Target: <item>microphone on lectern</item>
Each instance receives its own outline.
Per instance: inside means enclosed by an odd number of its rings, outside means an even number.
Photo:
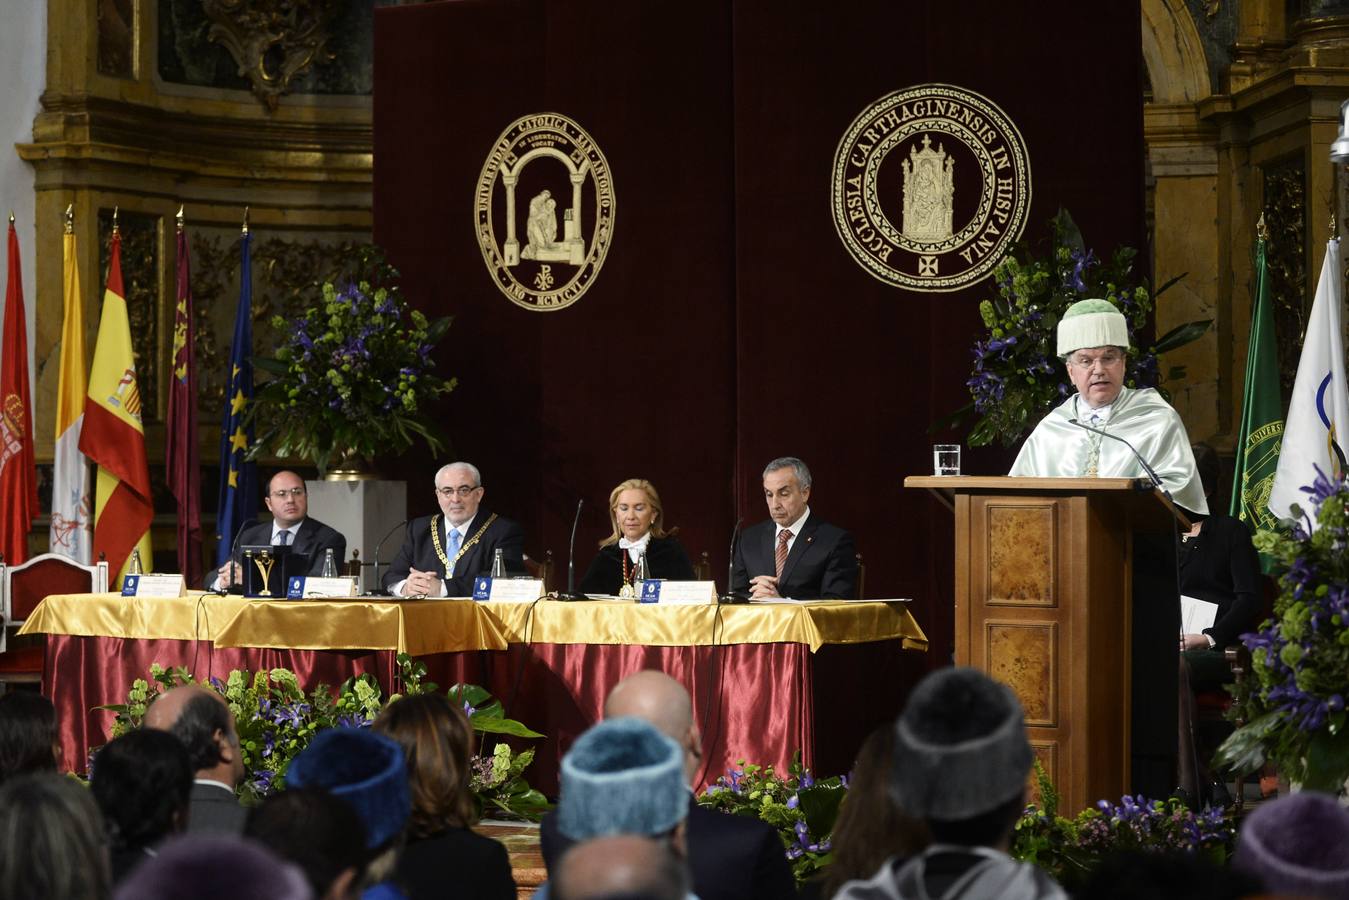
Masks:
[[[743,516],[737,520],[734,526],[729,549],[727,591],[718,599],[718,603],[745,603],[749,601],[749,593],[745,591],[737,591],[733,590],[735,569],[734,560],[734,555],[743,520]]]
[[[589,600],[588,596],[582,593],[578,593],[575,588],[575,571],[574,560],[575,540],[583,506],[584,500],[582,497],[578,502],[571,533],[569,546],[567,591],[556,594],[556,599],[563,601],[574,601]]]
[[[1170,492],[1166,489],[1162,481],[1150,464],[1133,445],[1122,437],[1084,423],[1075,418],[1070,418],[1069,423],[1088,431],[1117,441],[1123,444],[1128,448],[1144,469],[1153,485],[1169,498],[1171,498]]]

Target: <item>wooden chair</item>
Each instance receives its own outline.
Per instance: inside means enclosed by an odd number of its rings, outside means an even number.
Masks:
[[[552,589],[552,579],[554,564],[552,550],[547,550],[542,561],[535,560],[526,553],[523,557],[527,572],[531,578],[542,580],[545,593]]]
[[[12,637],[9,632],[22,626],[30,614],[45,597],[52,594],[101,593],[108,591],[109,569],[105,560],[86,566],[59,554],[46,553],[36,556],[21,565],[0,567],[0,600],[3,604],[4,629],[0,631],[0,686],[10,683],[39,682],[42,676],[44,640],[41,636]]]

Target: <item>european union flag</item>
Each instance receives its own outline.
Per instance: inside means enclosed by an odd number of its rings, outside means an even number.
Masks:
[[[230,368],[222,419],[216,565],[221,566],[229,559],[235,535],[242,524],[255,518],[258,511],[258,498],[256,465],[244,458],[254,438],[252,422],[245,424],[244,417],[253,400],[251,278],[250,237],[246,224],[241,240],[240,294],[231,349]]]

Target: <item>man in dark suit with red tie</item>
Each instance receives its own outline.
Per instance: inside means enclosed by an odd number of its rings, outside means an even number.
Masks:
[[[405,540],[382,580],[384,587],[395,596],[424,597],[470,597],[475,577],[490,573],[496,551],[500,548],[507,574],[522,574],[526,571],[523,559],[524,532],[519,523],[489,512],[480,505],[485,492],[479,470],[468,462],[455,462],[442,467],[435,477],[435,491],[442,513],[414,520],[408,527]]]
[[[746,529],[737,546],[734,561],[733,592],[748,592],[751,599],[855,599],[857,568],[855,545],[849,533],[820,519],[808,506],[812,483],[810,471],[802,460],[792,457],[782,457],[769,462],[763,473],[764,492],[771,519]]]

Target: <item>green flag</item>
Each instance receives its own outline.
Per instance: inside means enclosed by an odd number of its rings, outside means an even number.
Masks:
[[[1273,527],[1277,520],[1267,506],[1275,473],[1284,424],[1278,374],[1278,361],[1266,258],[1266,241],[1262,235],[1255,243],[1254,293],[1245,377],[1241,423],[1236,442],[1235,476],[1230,514],[1246,523],[1252,529]],[[1263,216],[1259,227],[1263,233]]]

